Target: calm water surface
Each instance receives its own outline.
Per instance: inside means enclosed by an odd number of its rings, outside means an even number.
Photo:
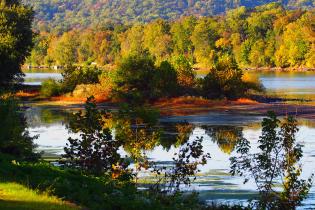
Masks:
[[[283,73],[279,72],[275,73],[269,72],[271,73],[265,72],[267,73],[259,73],[259,77],[265,87],[270,94],[274,94],[278,96],[285,97],[293,99],[303,99],[315,101],[315,72],[289,72]]]
[[[248,183],[244,185],[241,178],[229,176],[229,159],[235,152],[234,150],[236,142],[231,139],[216,139],[215,136],[222,132],[226,132],[234,134],[241,132],[252,144],[252,148],[256,148],[258,139],[261,133],[260,125],[261,117],[257,116],[245,116],[210,112],[205,114],[180,117],[164,117],[160,119],[161,126],[173,133],[172,129],[178,123],[187,122],[193,125],[193,130],[189,138],[192,140],[198,137],[203,137],[203,142],[204,150],[210,153],[212,157],[207,164],[201,168],[202,172],[197,181],[189,190],[198,190],[202,199],[206,201],[229,202],[233,203],[246,202],[246,200],[255,194],[255,187],[254,183]],[[25,111],[28,122],[30,133],[40,137],[35,141],[39,146],[39,150],[44,150],[46,156],[57,156],[62,153],[68,137],[77,137],[69,132],[66,127],[68,115],[76,110],[70,109],[61,109],[58,107],[32,106]],[[285,94],[296,97],[298,95],[305,98],[307,97],[312,98],[315,93],[315,73],[259,73],[258,75],[268,92],[275,94]],[[299,125],[300,131],[297,136],[298,142],[304,145],[303,170],[303,175],[306,179],[311,173],[315,172],[315,121],[299,119]],[[152,159],[166,164],[172,161],[173,154],[179,149],[171,144],[167,147],[161,145],[146,153]],[[60,79],[61,75],[57,73],[43,73],[38,72],[26,74],[26,82],[34,84],[39,84],[44,80],[48,78]],[[315,208],[315,184],[312,188],[309,198],[304,203],[302,209]]]
[[[211,112],[201,115],[196,115],[181,117],[165,117],[160,119],[161,126],[165,128],[166,132],[171,129],[170,134],[174,134],[172,129],[178,123],[186,122],[194,126],[189,138],[191,141],[197,137],[203,137],[203,141],[204,151],[211,153],[211,158],[206,165],[201,167],[201,173],[196,182],[189,190],[195,190],[199,192],[202,200],[209,201],[237,203],[244,202],[255,194],[255,184],[250,182],[244,185],[241,178],[237,177],[231,177],[229,174],[229,158],[235,154],[235,146],[236,142],[232,138],[220,139],[215,138],[220,132],[231,133],[236,135],[240,132],[251,141],[254,151],[257,146],[257,141],[261,133],[260,125],[261,117],[249,116],[248,117],[226,114],[220,114]],[[55,108],[43,107],[32,107],[25,112],[28,120],[30,133],[34,135],[40,135],[36,142],[39,146],[39,150],[44,150],[46,156],[58,156],[62,153],[68,137],[79,137],[76,135],[69,133],[66,127],[67,119],[67,115],[75,110],[59,110]],[[311,121],[300,120],[300,131],[297,136],[298,142],[304,145],[303,170],[303,175],[306,179],[311,173],[315,172],[314,164],[315,160],[315,122]],[[169,146],[161,145],[146,153],[150,159],[166,165],[171,161],[174,153],[179,150],[171,142]],[[315,208],[315,186],[314,186],[309,197],[301,208]]]
[[[24,79],[24,84],[27,85],[41,85],[44,80],[50,79],[61,80],[62,78],[60,71],[58,71],[51,69],[31,69],[33,70],[28,70],[24,71],[25,76]]]
[[[259,78],[266,89],[268,93],[273,94],[280,96],[284,96],[292,98],[299,98],[315,100],[315,72],[254,72],[249,72],[249,74]],[[40,85],[44,81],[50,78],[58,80],[62,79],[61,71],[50,70],[37,69],[25,71],[25,84],[32,85]],[[204,76],[203,74],[199,76]]]

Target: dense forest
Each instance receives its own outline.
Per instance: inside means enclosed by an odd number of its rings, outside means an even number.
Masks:
[[[69,64],[93,64],[98,66],[111,65],[115,64],[127,55],[148,53],[153,56],[157,64],[166,60],[172,63],[179,57],[185,57],[195,68],[206,69],[212,68],[216,61],[230,55],[234,56],[239,66],[243,68],[252,67],[279,67],[283,68],[314,67],[315,55],[314,33],[315,21],[314,10],[287,10],[279,3],[272,3],[251,9],[241,7],[229,11],[223,16],[202,17],[190,16],[180,18],[176,20],[166,20],[160,19],[147,23],[136,23],[131,25],[119,24],[106,24],[101,27],[91,27],[79,29],[75,28],[64,33],[42,32],[35,38],[35,46],[27,62],[32,65],[44,65],[48,66],[57,65],[65,66]]]
[[[36,14],[35,23],[36,29],[45,30],[64,31],[69,29],[101,25],[108,22],[120,23],[139,22],[149,22],[155,19],[161,18],[166,19],[177,19],[183,16],[195,15],[198,16],[208,16],[221,14],[228,10],[243,6],[250,8],[273,2],[281,2],[284,7],[288,9],[304,8],[314,8],[315,0],[283,0],[279,1],[271,0],[156,0],[158,1],[150,0],[78,0],[31,0],[33,1],[24,0],[25,4],[30,4],[34,9]]]

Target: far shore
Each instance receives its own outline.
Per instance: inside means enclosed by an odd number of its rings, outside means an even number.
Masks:
[[[279,72],[315,72],[315,67],[312,68],[308,67],[284,67],[286,68],[278,67],[245,67],[240,69],[247,71],[260,71]],[[36,66],[26,65],[22,67],[23,72],[24,71],[39,70],[45,70],[45,71],[49,70],[53,70],[58,71],[62,70],[64,67],[60,66]],[[196,72],[205,72],[209,71],[209,69],[203,68],[195,67]],[[114,67],[112,65],[108,66],[107,66],[110,70],[111,69]],[[101,68],[105,68],[107,67],[105,66],[97,66]]]
[[[174,116],[195,115],[210,112],[217,112],[248,115],[258,115],[265,116],[268,111],[274,111],[280,116],[293,115],[302,118],[315,120],[315,103],[306,104],[308,103],[288,103],[284,101],[270,101],[260,102],[247,98],[242,98],[235,100],[228,100],[224,99],[218,100],[210,100],[199,97],[183,96],[184,97],[169,98],[161,99],[150,104],[152,106],[160,110],[160,114],[163,116]],[[26,104],[40,106],[54,106],[67,107],[71,106],[80,107],[86,102],[86,98],[77,98],[69,96],[63,96],[48,98],[39,98],[39,91],[33,90],[31,91],[21,91],[16,93],[16,96],[22,100]],[[109,105],[114,107],[118,107],[118,103],[105,98],[101,98],[95,97],[96,101],[100,107]]]

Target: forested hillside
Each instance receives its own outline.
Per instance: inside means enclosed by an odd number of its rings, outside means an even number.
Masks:
[[[241,6],[252,7],[278,1],[272,0],[31,0],[22,0],[27,4],[32,5],[36,13],[36,17],[35,28],[42,30],[50,30],[61,31],[81,27],[102,25],[108,22],[120,22],[124,23],[131,22],[148,22],[157,18],[170,19],[176,19],[182,16],[192,15],[203,16],[207,16],[220,14],[230,9]],[[315,4],[315,0],[281,0],[282,4],[287,8],[312,8]]]
[[[137,23],[130,25],[116,25],[106,28],[91,27],[83,29],[73,29],[61,34],[41,32],[35,41],[35,46],[28,60],[28,64],[50,66],[55,64],[64,66],[68,64],[79,64],[95,62],[100,65],[112,64],[129,55],[148,53],[154,57],[157,63],[167,60],[172,61],[179,56],[187,58],[194,65],[203,68],[211,68],[218,60],[223,58],[227,55],[233,55],[240,67],[315,67],[314,25],[315,21],[314,9],[308,11],[300,10],[286,10],[278,4],[272,3],[251,9],[243,7],[228,11],[225,16],[218,16],[198,18],[194,16],[180,18],[174,21],[158,20],[143,24]]]

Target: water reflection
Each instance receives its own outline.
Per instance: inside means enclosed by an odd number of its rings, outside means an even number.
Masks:
[[[178,147],[188,141],[199,137],[203,137],[203,147],[205,151],[210,153],[212,158],[207,164],[201,168],[201,173],[196,182],[190,189],[199,191],[202,199],[206,200],[240,201],[245,201],[256,193],[254,183],[242,184],[243,179],[236,177],[232,177],[228,174],[230,165],[229,160],[230,156],[234,154],[235,145],[238,139],[241,135],[250,140],[253,148],[257,147],[257,140],[261,134],[260,125],[261,117],[257,116],[240,116],[227,113],[222,114],[210,112],[206,114],[181,117],[162,117],[153,125],[147,126],[143,121],[127,118],[129,117],[116,119],[115,131],[120,139],[129,139],[130,141],[124,143],[124,148],[127,153],[140,157],[144,153],[150,159],[165,165],[169,164],[172,160],[174,153],[178,152]],[[59,155],[66,143],[69,136],[78,137],[78,135],[69,133],[66,127],[69,119],[68,116],[77,110],[63,110],[50,107],[33,107],[25,111],[31,134],[40,134],[40,138],[35,142],[40,145],[40,149],[44,149],[47,156]],[[304,145],[303,169],[306,177],[312,172],[314,172],[315,150],[315,134],[314,121],[304,120],[300,120],[300,131],[297,136],[298,142]],[[314,190],[313,186],[309,200],[308,198],[305,202],[309,207],[315,205]]]
[[[28,85],[41,85],[42,83],[43,82],[49,79],[60,80],[62,79],[62,75],[59,73],[25,73],[24,82],[23,84]]]
[[[216,143],[221,150],[223,152],[230,155],[234,150],[237,143],[243,135],[243,131],[242,127],[232,126],[203,126],[203,129],[205,129],[205,133],[210,136],[211,140]]]
[[[49,127],[53,125],[61,125],[66,124],[69,119],[69,116],[71,112],[68,110],[61,109],[57,108],[51,108],[43,106],[34,106],[29,108],[25,111],[25,115],[27,120],[28,127],[31,128],[41,127],[45,126]]]

